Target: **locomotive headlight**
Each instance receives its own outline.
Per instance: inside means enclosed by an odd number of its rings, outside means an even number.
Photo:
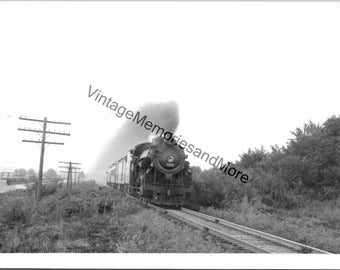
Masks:
[[[175,157],[173,155],[169,155],[167,159],[167,162],[172,163],[175,161]]]

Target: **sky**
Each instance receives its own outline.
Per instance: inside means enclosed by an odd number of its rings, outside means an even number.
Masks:
[[[0,168],[33,168],[38,170],[40,149],[36,144],[20,142],[24,139],[39,139],[38,135],[20,131],[18,127],[39,127],[39,123],[17,120],[20,115],[34,118],[72,122],[71,126],[50,125],[48,129],[70,132],[71,137],[50,135],[49,140],[65,142],[64,146],[48,145],[45,154],[45,169],[58,167],[58,160],[80,162],[85,172],[91,168],[109,140],[127,120],[116,116],[88,97],[89,85],[101,89],[103,94],[132,110],[136,110],[148,102],[164,102],[173,101],[178,104],[180,122],[177,131],[187,141],[215,156],[221,156],[226,160],[233,161],[250,148],[268,147],[275,144],[284,145],[290,137],[290,132],[310,120],[321,123],[333,115],[339,115],[340,61],[340,3],[290,2],[259,3],[205,2],[126,2],[49,2],[0,2],[0,135]],[[189,155],[190,164],[209,169],[209,165]]]

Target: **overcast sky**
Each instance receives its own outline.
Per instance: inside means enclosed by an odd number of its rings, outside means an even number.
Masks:
[[[49,126],[51,130],[71,131],[71,137],[51,136],[49,140],[65,141],[65,146],[47,146],[44,168],[57,167],[59,160],[70,160],[83,163],[84,170],[89,170],[105,143],[126,120],[119,118],[88,98],[89,83],[120,104],[134,110],[148,101],[176,101],[179,107],[180,123],[177,132],[189,142],[214,155],[233,161],[249,148],[274,145],[284,145],[290,136],[290,131],[308,121],[322,122],[331,116],[339,114],[340,64],[340,3],[209,3],[203,2],[191,3],[120,2],[44,3],[0,2],[0,85],[1,89],[0,108],[0,167],[22,167],[39,169],[39,145],[20,142],[23,138],[30,139],[40,138],[36,134],[16,131],[18,127],[39,127],[40,124],[17,120],[20,115],[31,117],[73,122],[71,126]],[[191,164],[209,167],[190,154]]]

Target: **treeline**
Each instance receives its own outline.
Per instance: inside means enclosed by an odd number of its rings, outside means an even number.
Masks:
[[[289,209],[301,206],[308,200],[333,200],[339,196],[340,188],[340,117],[332,116],[321,125],[310,122],[292,132],[292,138],[288,140],[287,145],[282,147],[272,146],[270,151],[266,151],[264,148],[251,150],[241,155],[236,165],[249,173],[250,179],[249,183],[243,184],[226,175],[218,169],[214,168],[202,172],[199,167],[193,167],[194,191],[189,204],[193,206],[213,206],[217,208],[229,208],[246,199],[250,203],[256,203],[271,207],[279,207]]]
[[[23,168],[15,170],[15,176],[18,176],[27,178],[31,180],[36,180],[38,177],[38,173],[33,169],[26,170],[25,168]],[[43,177],[47,179],[55,179],[58,177],[57,172],[53,169],[51,168],[44,172]]]
[[[14,172],[14,177],[21,177],[26,178],[30,180],[37,180],[38,178],[38,172],[33,169],[26,170],[25,168],[20,168],[22,169],[16,169]],[[51,168],[49,169],[43,173],[43,178],[45,179],[54,180],[60,178],[60,175],[53,169]],[[85,173],[82,171],[80,171],[79,176],[81,178],[85,178]]]

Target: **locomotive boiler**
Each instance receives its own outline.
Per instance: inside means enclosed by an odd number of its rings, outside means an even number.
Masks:
[[[183,205],[185,201],[190,195],[192,188],[192,179],[191,170],[189,167],[189,163],[183,149],[178,146],[166,141],[161,137],[156,137],[150,142],[139,144],[129,151],[127,155],[122,158],[111,165],[106,172],[107,174],[107,185],[117,189],[122,190],[133,196],[141,198],[144,201],[160,205],[179,206]]]

